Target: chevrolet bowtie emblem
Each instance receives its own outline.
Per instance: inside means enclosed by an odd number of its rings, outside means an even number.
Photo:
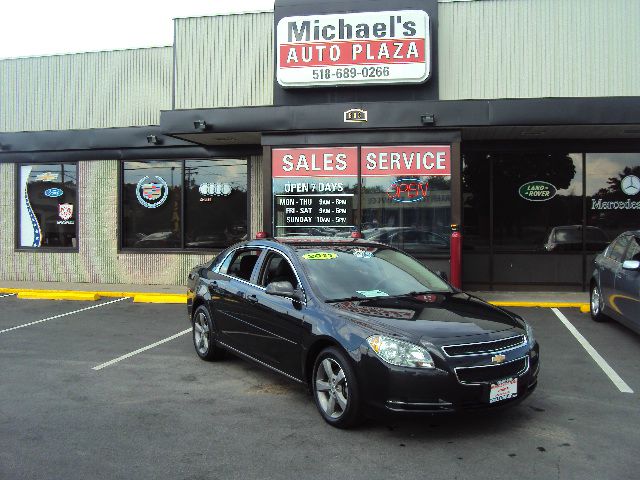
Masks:
[[[491,360],[493,364],[499,364],[504,362],[506,358],[506,356],[501,354],[497,354],[497,355],[492,356]]]

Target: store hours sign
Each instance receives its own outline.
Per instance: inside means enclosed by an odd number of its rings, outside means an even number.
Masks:
[[[390,11],[285,17],[278,22],[276,30],[277,64],[277,82],[284,87],[335,86],[361,84],[423,83],[431,74],[430,35],[429,15],[421,10]]]
[[[276,149],[272,150],[272,168],[274,203],[274,224],[276,235],[291,234],[322,235],[332,235],[342,230],[352,228],[354,219],[354,197],[357,186],[358,160],[358,147],[316,147],[314,148],[298,148]]]

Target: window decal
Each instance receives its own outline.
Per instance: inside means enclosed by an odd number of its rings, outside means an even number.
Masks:
[[[151,179],[149,176],[145,176],[138,182],[136,190],[136,195],[140,204],[147,208],[156,208],[162,205],[168,199],[169,189],[167,183],[162,177],[158,176],[153,177],[158,180],[157,182],[147,181]]]

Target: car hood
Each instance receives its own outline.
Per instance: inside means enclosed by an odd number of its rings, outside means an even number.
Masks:
[[[483,335],[523,328],[523,324],[504,311],[481,300],[462,293],[435,293],[410,297],[388,297],[339,302],[330,304],[331,308],[363,326],[388,334],[400,334],[416,340],[432,340]]]

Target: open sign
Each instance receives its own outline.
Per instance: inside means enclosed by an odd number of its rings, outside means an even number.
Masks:
[[[422,201],[426,199],[428,191],[428,181],[422,181],[416,178],[403,178],[397,180],[391,184],[387,192],[387,196],[394,202],[407,203]]]

